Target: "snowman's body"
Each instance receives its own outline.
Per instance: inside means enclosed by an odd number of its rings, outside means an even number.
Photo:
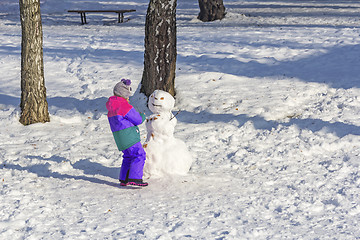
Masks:
[[[146,153],[146,161],[144,169],[144,173],[145,177],[160,177],[167,174],[174,174],[183,175],[188,172],[192,163],[192,158],[184,142],[174,137],[174,131],[177,121],[171,111],[173,109],[175,101],[173,97],[167,92],[156,89],[149,99],[148,106],[153,113],[146,121],[147,135],[147,139],[144,145]]]

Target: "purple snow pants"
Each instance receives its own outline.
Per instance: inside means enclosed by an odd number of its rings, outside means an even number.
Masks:
[[[145,152],[140,141],[129,148],[122,151],[123,153],[123,160],[120,173],[119,180],[127,182],[133,180],[142,180],[143,174],[143,170],[146,158],[146,154]]]

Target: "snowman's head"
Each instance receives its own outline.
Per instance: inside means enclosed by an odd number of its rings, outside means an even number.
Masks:
[[[167,92],[160,90],[155,90],[150,96],[148,102],[148,108],[154,113],[158,113],[169,112],[173,109],[175,102],[175,100],[171,94]]]

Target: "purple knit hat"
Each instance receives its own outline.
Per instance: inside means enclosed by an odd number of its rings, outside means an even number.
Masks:
[[[121,79],[121,81],[116,84],[113,90],[114,95],[125,98],[128,98],[133,95],[131,91],[132,91],[131,84],[131,80],[129,79]]]

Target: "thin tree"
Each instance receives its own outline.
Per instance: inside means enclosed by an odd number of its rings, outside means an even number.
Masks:
[[[198,0],[200,9],[200,12],[198,16],[198,19],[204,22],[219,20],[223,19],[225,16],[225,7],[223,3],[223,0]]]
[[[46,92],[44,76],[43,57],[43,38],[41,17],[40,8],[40,0],[19,0],[20,10],[20,15],[22,31],[21,58],[21,104],[20,102],[21,111],[20,122],[25,125],[41,122],[49,122],[50,120],[48,110],[48,104],[46,98]]]
[[[176,45],[176,7],[177,3],[176,0],[150,0],[147,11],[145,27],[145,41],[144,64],[144,69],[141,84],[142,85],[140,91],[147,96],[150,96],[154,90],[158,89],[166,91],[175,96],[175,81],[176,59],[177,54]]]

